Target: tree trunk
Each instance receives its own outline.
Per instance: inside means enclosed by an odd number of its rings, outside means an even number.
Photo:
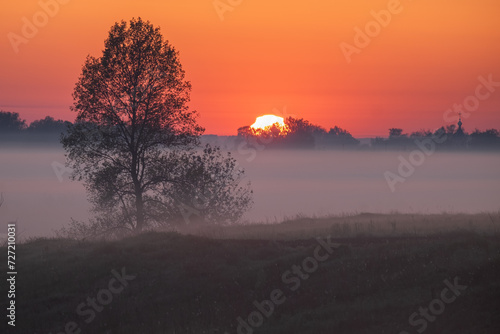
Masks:
[[[141,232],[143,230],[145,222],[144,211],[144,206],[142,194],[142,191],[136,187],[136,220],[137,218],[136,226],[136,230],[137,232]]]
[[[133,144],[131,150],[132,162],[132,169],[132,179],[134,186],[135,197],[136,215],[136,225],[135,232],[140,232],[143,230],[145,222],[144,212],[143,191],[141,184],[139,180],[137,162],[138,158],[137,153]],[[131,141],[134,142],[134,131],[132,131],[132,136]]]

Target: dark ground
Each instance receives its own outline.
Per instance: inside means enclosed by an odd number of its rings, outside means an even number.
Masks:
[[[17,246],[16,328],[4,325],[9,333],[224,333],[237,333],[238,317],[262,326],[240,328],[240,333],[397,333],[404,331],[417,334],[417,330],[427,333],[500,333],[500,236],[480,236],[470,231],[424,237],[360,237],[334,240],[341,244],[316,270],[312,270],[307,279],[299,279],[297,274],[289,273],[283,281],[282,275],[312,255],[319,244],[315,239],[274,241],[264,240],[216,240],[173,233],[149,233],[115,242],[80,242],[61,239],[40,239]],[[446,286],[445,279],[452,283],[456,278],[459,285],[466,285],[455,299],[439,311],[440,301],[432,304],[438,315],[415,316],[413,327],[408,318],[421,307],[427,308]],[[260,319],[254,302],[268,301],[275,288],[284,292],[269,318]],[[123,267],[126,275],[135,275],[119,293],[107,292],[114,270],[121,272]],[[1,284],[1,309],[6,313],[6,284]],[[87,303],[89,298],[98,298],[95,312]],[[121,284],[113,280],[111,287],[118,291]],[[7,273],[6,261],[2,261],[0,271]],[[449,290],[445,298],[452,299],[453,295]],[[79,313],[76,308],[83,303]],[[328,253],[321,251],[322,258]],[[2,255],[8,251],[3,247]]]

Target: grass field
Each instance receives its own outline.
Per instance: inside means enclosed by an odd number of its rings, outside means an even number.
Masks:
[[[86,242],[63,239],[38,239],[19,244],[16,250],[18,273],[16,284],[16,327],[7,329],[9,333],[177,333],[424,333],[500,333],[500,213],[470,215],[383,215],[363,214],[351,216],[320,218],[297,217],[281,223],[213,228],[188,227],[172,232],[150,232],[117,241]],[[6,312],[6,297],[1,297],[0,306]],[[6,285],[1,285],[0,296],[7,296]],[[2,261],[0,270],[7,273],[6,262]]]

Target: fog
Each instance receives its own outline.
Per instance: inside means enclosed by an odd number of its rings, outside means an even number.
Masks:
[[[231,152],[246,172],[245,181],[251,181],[254,194],[254,205],[242,220],[249,222],[274,222],[299,214],[314,216],[353,214],[362,212],[385,213],[396,211],[406,213],[477,212],[500,210],[500,155],[496,153],[450,153],[438,152],[426,157],[421,165],[415,167],[415,171],[402,182],[396,183],[392,192],[383,174],[388,171],[397,175],[401,157],[408,160],[411,152],[336,151],[262,150],[254,155],[241,154],[237,151]],[[0,210],[0,222],[4,224],[16,220],[20,237],[52,235],[54,230],[66,225],[72,219],[83,220],[89,217],[88,206],[84,185],[68,180],[69,173],[62,168],[64,153],[61,147],[44,147],[32,148],[18,147],[2,147],[0,153],[0,190],[5,200]]]
[[[416,166],[413,174],[394,186],[395,190],[392,192],[384,176],[386,170],[397,174],[400,162],[399,155],[407,160],[411,152],[335,151],[310,151],[306,152],[282,151],[263,151],[258,154],[254,161],[242,163],[246,168],[248,177],[252,182],[255,194],[255,205],[251,214],[253,219],[268,219],[301,213],[308,215],[348,214],[364,212],[388,213],[392,211],[417,213],[466,212],[498,211],[500,207],[500,155],[492,153],[436,153],[426,158],[422,165]]]

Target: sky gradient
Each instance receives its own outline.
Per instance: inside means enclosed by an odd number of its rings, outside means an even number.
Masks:
[[[446,110],[464,102],[473,103],[481,77],[500,83],[500,2],[495,0],[401,0],[398,6],[396,0],[276,1],[252,0],[220,0],[218,4],[237,4],[227,11],[218,13],[212,0],[156,0],[134,1],[61,0],[58,8],[53,6],[56,0],[40,0],[49,5],[52,16],[40,14],[43,9],[38,0],[3,1],[0,14],[0,110],[17,112],[29,122],[47,115],[71,121],[76,115],[68,109],[72,102],[71,94],[87,55],[100,56],[108,32],[114,22],[140,16],[160,27],[163,34],[178,51],[188,79],[193,84],[191,108],[200,112],[199,123],[206,128],[206,134],[235,135],[238,127],[252,124],[257,116],[268,114],[304,118],[327,129],[336,125],[348,130],[356,137],[383,136],[389,127],[399,127],[409,132],[452,124],[443,117]],[[500,86],[479,89],[482,97],[463,120],[466,132],[475,129],[500,128]],[[388,21],[379,11],[393,8],[389,23],[375,24],[373,12]],[[27,38],[23,31],[26,21],[33,22],[38,20],[37,32],[30,31]],[[369,43],[360,36],[356,42],[356,27],[363,31],[368,23]],[[358,50],[347,59],[340,46],[348,44]],[[13,34],[26,39],[15,47],[12,42]],[[457,116],[454,111],[447,116]]]

